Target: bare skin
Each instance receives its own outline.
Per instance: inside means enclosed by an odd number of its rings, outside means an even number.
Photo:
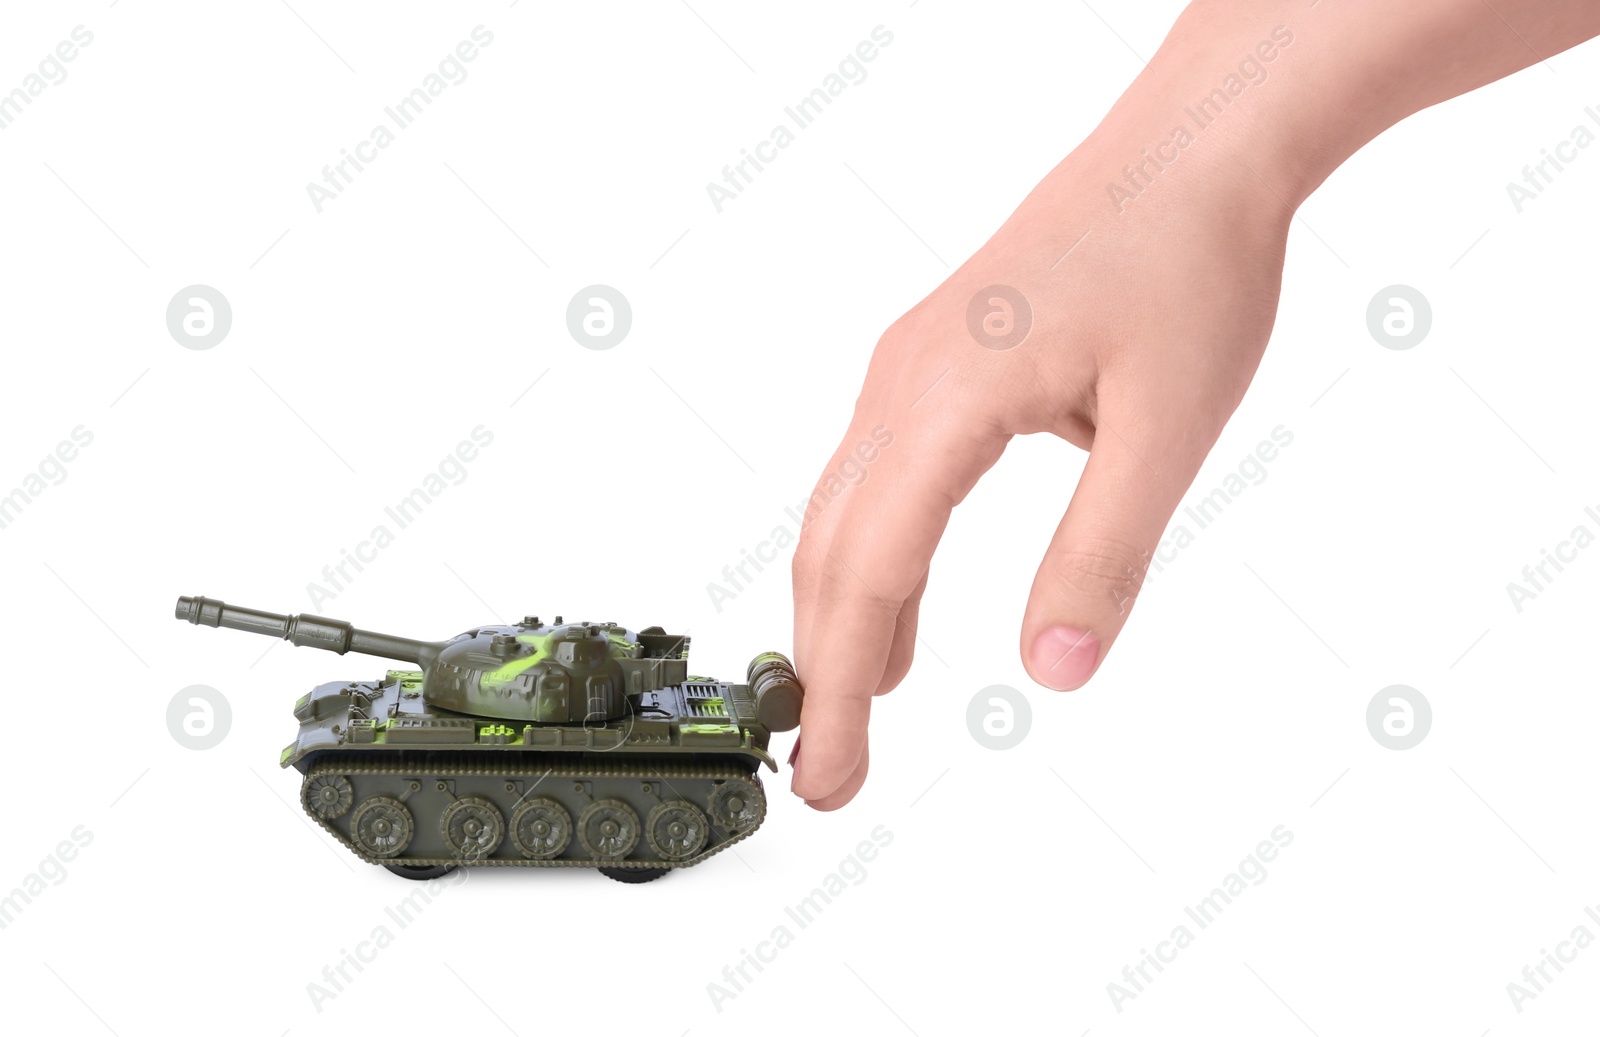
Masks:
[[[953,510],[1016,435],[1048,431],[1090,453],[1083,474],[1035,578],[1021,631],[1020,652],[1029,676],[1048,689],[1075,690],[1092,677],[1121,631],[1164,527],[1254,376],[1275,319],[1287,232],[1296,208],[1338,165],[1386,128],[1415,112],[1510,74],[1600,34],[1600,4],[1578,0],[1341,0],[1310,5],[1300,0],[1194,0],[1151,61],[1089,138],[1049,173],[980,251],[884,333],[875,350],[851,422],[818,487],[880,426],[895,436],[862,482],[836,498],[804,530],[793,561],[796,663],[807,692],[791,788],[814,808],[832,810],[853,799],[868,774],[868,723],[873,697],[896,688],[911,665],[930,561]],[[1018,291],[1033,311],[1027,337],[1013,349],[984,348],[968,326],[968,303],[994,284]],[[1192,119],[1185,113],[1232,76],[1235,92]]]

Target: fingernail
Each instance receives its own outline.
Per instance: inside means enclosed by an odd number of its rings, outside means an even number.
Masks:
[[[799,776],[798,771],[794,766],[795,762],[798,757],[800,749],[800,739],[797,737],[788,759],[788,762],[791,769],[790,786],[791,792],[798,795],[795,787]]]
[[[1092,633],[1067,626],[1058,626],[1046,630],[1037,637],[1032,648],[1030,659],[1032,674],[1041,684],[1054,690],[1073,690],[1087,681],[1099,656],[1099,641]]]

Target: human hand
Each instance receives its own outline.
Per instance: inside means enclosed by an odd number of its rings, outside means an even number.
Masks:
[[[1115,212],[1094,157],[1079,150],[1041,184],[981,251],[884,334],[874,353],[852,420],[818,487],[871,457],[867,477],[837,496],[804,528],[794,561],[796,662],[808,691],[793,790],[819,809],[838,807],[853,797],[867,774],[867,722],[873,696],[895,688],[911,665],[928,565],[951,512],[1016,434],[1050,432],[1091,453],[1075,493],[1038,570],[1022,626],[1021,653],[1030,676],[1045,687],[1068,691],[1088,681],[1124,625],[1153,551],[1174,509],[1240,399],[1266,346],[1276,307],[1289,211],[1266,191],[1212,177],[1202,167]],[[892,437],[892,446],[863,455],[859,447]]]
[[[1093,675],[1123,627],[1163,528],[1255,373],[1275,316],[1287,230],[1298,205],[1347,157],[1395,121],[1600,33],[1600,11],[1583,0],[1505,0],[1497,11],[1462,0],[1431,0],[1399,10],[1380,0],[1308,7],[1288,0],[1193,0],[1155,56],[1088,140],[1046,177],[982,249],[881,336],[849,427],[817,487],[829,503],[804,527],[794,560],[795,661],[806,690],[792,789],[815,808],[832,810],[854,798],[868,770],[867,724],[873,697],[893,689],[909,670],[931,557],[952,511],[1015,435],[1049,431],[1090,452],[1083,474],[1035,578],[1021,630],[1021,658],[1034,681],[1057,690],[1077,689]],[[893,447],[874,451],[869,476],[841,493],[832,489],[868,457],[856,451],[888,437]]]

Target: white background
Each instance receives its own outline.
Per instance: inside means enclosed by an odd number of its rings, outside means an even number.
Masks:
[[[0,92],[14,87],[79,24],[95,39],[1,134],[5,377],[0,493],[11,492],[80,424],[94,440],[0,535],[7,708],[0,893],[24,882],[77,825],[93,840],[0,934],[0,1012],[7,1029],[94,1033],[693,1032],[1121,1033],[1402,1034],[1571,1034],[1600,1008],[1600,949],[1588,948],[1518,1013],[1506,988],[1599,906],[1594,628],[1600,549],[1587,550],[1519,613],[1505,588],[1600,505],[1594,462],[1595,227],[1600,150],[1587,151],[1519,215],[1505,188],[1600,103],[1600,51],[1588,46],[1405,122],[1343,167],[1305,206],[1292,234],[1277,332],[1253,387],[1194,486],[1197,501],[1281,424],[1294,443],[1157,576],[1093,687],[1065,697],[1031,687],[1015,653],[1025,594],[1083,460],[1062,442],[1019,440],[955,515],[932,573],[913,672],[875,711],[872,778],[849,808],[824,816],[792,800],[778,774],[767,824],[733,856],[635,888],[583,872],[497,871],[446,889],[403,931],[384,912],[417,888],[335,850],[293,808],[298,776],[275,767],[295,697],[321,680],[374,677],[385,666],[174,623],[172,599],[192,593],[427,638],[533,611],[689,631],[697,670],[734,678],[757,650],[790,647],[787,556],[719,611],[705,589],[803,500],[838,439],[876,335],[981,244],[1035,181],[1090,130],[1164,35],[1178,4],[822,4],[761,11],[735,3],[351,5],[264,3],[12,5],[0,33]],[[848,90],[720,215],[704,189],[881,23],[894,39]],[[305,190],[480,23],[494,35],[475,63],[319,215]],[[495,441],[379,558],[317,610],[306,590],[478,425]],[[1294,842],[1120,1013],[1106,990],[1280,824]],[[208,351],[180,348],[164,324],[168,300],[192,283],[216,286],[234,309],[231,333]],[[614,350],[580,349],[565,327],[568,299],[596,282],[627,294],[634,326]],[[1018,748],[992,752],[967,733],[968,701],[995,683],[1028,690],[1033,728]],[[232,730],[217,749],[192,751],[167,732],[167,702],[190,684],[214,685],[232,704]],[[1382,349],[1365,328],[1368,300],[1398,282],[1432,301],[1432,333],[1410,351]],[[1422,745],[1395,752],[1367,732],[1368,700],[1396,682],[1422,691],[1435,717]],[[784,916],[880,825],[894,839],[808,928]],[[385,923],[394,941],[318,1011],[307,988]],[[728,1001],[707,990],[786,922],[794,939]]]

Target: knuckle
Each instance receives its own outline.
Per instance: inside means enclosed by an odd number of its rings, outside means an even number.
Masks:
[[[832,600],[840,596],[840,589],[847,585],[844,577],[848,575],[848,567],[840,563],[835,549],[819,544],[809,545],[803,538],[791,563],[791,575],[796,590],[803,589],[810,595],[822,601]]]
[[[1148,551],[1130,544],[1111,540],[1098,539],[1080,542],[1055,554],[1052,568],[1054,577],[1073,597],[1102,602],[1117,615],[1124,614],[1136,598],[1142,586],[1149,561]]]
[[[874,347],[869,365],[869,378],[880,371],[886,377],[901,366],[913,353],[919,338],[907,325],[906,318],[902,317],[881,333]]]
[[[826,549],[821,546],[817,537],[802,533],[791,562],[791,576],[794,588],[798,590],[812,591],[819,585],[825,568]]]

